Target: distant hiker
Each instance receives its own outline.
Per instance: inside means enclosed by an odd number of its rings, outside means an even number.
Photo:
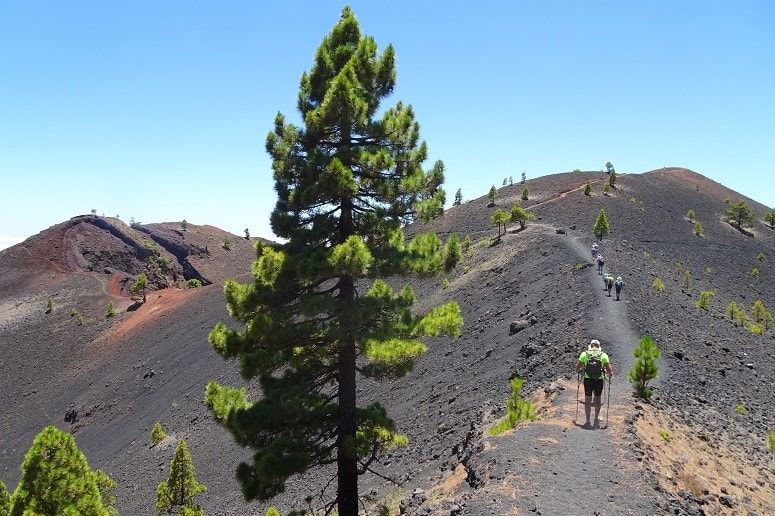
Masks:
[[[624,285],[624,283],[621,277],[619,275],[614,283],[615,290],[616,294],[616,296],[615,300],[617,301],[620,299],[620,295],[622,288]]]
[[[603,273],[604,259],[602,255],[598,255],[597,258],[597,267],[598,275],[602,275]]]
[[[614,285],[614,279],[612,275],[608,274],[605,277],[605,285],[607,292],[607,297],[611,297],[611,291]]]
[[[597,243],[593,243],[591,249],[592,257],[594,258],[596,257],[598,252],[598,248]]]
[[[613,370],[608,355],[602,351],[600,342],[597,340],[592,340],[589,345],[587,350],[580,354],[575,370],[578,374],[583,371],[585,400],[585,414],[586,420],[585,427],[590,427],[590,415],[592,404],[595,408],[594,417],[595,425],[599,424],[599,415],[601,404],[601,397],[603,390],[606,375],[609,381],[613,375]]]

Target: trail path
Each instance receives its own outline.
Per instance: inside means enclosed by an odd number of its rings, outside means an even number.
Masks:
[[[628,307],[626,285],[620,301],[614,301],[615,296],[607,297],[601,276],[597,274],[596,266],[587,266],[580,272],[588,279],[590,304],[596,317],[589,321],[588,334],[590,339],[597,338],[610,358],[615,372],[610,391],[610,420],[608,428],[584,429],[584,405],[578,405],[578,423],[573,423],[576,407],[577,386],[575,372],[570,371],[574,380],[561,382],[554,398],[538,422],[521,425],[510,435],[486,439],[489,444],[501,450],[494,454],[500,461],[504,457],[515,457],[497,468],[503,468],[504,485],[514,486],[509,496],[494,496],[492,510],[513,512],[513,500],[518,498],[520,507],[527,506],[531,512],[545,515],[638,514],[655,514],[659,512],[656,495],[634,453],[629,451],[626,418],[633,409],[631,390],[625,375],[633,363],[632,350],[640,338],[630,325],[627,316]],[[592,263],[590,238],[570,237],[562,239],[577,254],[582,263]],[[600,418],[604,422],[606,418],[605,403],[609,388],[606,384]],[[584,399],[582,384],[578,394],[580,402]]]

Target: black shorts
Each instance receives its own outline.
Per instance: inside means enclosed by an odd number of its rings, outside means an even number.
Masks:
[[[600,379],[584,378],[584,386],[585,396],[592,396],[593,391],[597,396],[601,396],[602,394],[604,383],[604,379]]]

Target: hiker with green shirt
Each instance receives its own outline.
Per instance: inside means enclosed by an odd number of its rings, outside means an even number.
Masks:
[[[595,410],[594,416],[595,426],[599,425],[599,413],[601,405],[601,397],[604,385],[605,377],[608,376],[609,383],[613,374],[613,370],[608,355],[602,351],[600,342],[597,340],[592,340],[589,345],[587,350],[581,353],[575,369],[578,374],[583,371],[585,400],[585,413],[586,419],[585,428],[590,428],[590,414],[592,405],[594,404]]]

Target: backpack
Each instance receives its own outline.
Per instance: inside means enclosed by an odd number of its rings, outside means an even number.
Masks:
[[[584,372],[588,378],[597,379],[601,377],[603,372],[602,356],[602,352],[598,351],[588,351],[588,359],[585,366]]]
[[[616,287],[620,289],[623,285],[623,281],[622,280],[618,280],[614,283]]]

